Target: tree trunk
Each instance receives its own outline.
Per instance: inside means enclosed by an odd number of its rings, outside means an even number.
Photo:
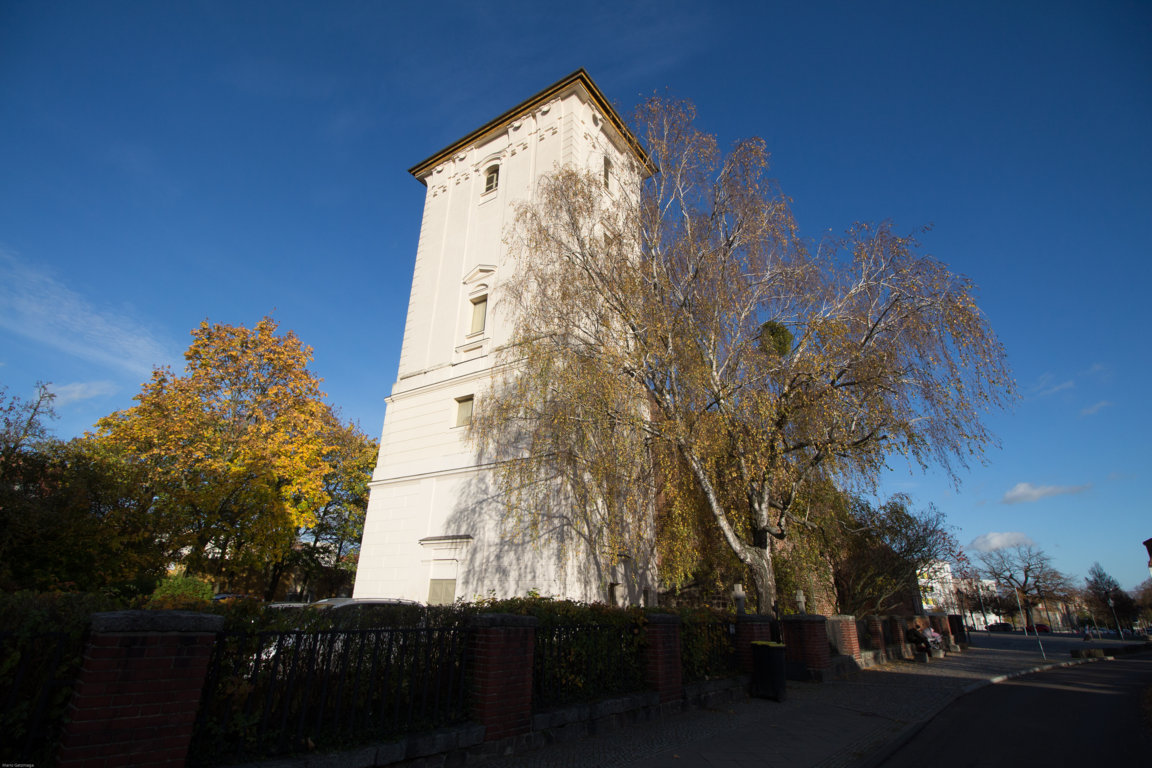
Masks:
[[[773,607],[777,598],[777,587],[771,561],[771,549],[748,548],[750,555],[748,563],[752,574],[757,595],[757,614],[774,615]]]

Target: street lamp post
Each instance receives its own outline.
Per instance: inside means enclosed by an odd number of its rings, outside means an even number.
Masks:
[[[1115,623],[1117,628],[1118,638],[1119,640],[1123,640],[1123,634],[1114,606],[1114,601],[1111,589],[1107,594],[1107,603],[1113,613]]]
[[[1014,588],[1013,591],[1017,601],[1019,609],[1024,621],[1024,632],[1026,636],[1028,635],[1027,626],[1027,617],[1024,613],[1020,597],[1020,591]],[[1046,660],[1046,655],[1038,630],[1036,633],[1039,649],[1044,660]]]

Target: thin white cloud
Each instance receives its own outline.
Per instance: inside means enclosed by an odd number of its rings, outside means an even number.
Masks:
[[[1018,532],[989,532],[974,539],[969,545],[970,549],[980,552],[989,552],[1010,547],[1026,545],[1034,545],[1034,541],[1024,533]]]
[[[59,386],[50,385],[49,389],[55,396],[53,404],[56,408],[75,402],[115,394],[120,388],[111,381],[95,381],[93,382],[77,382]]]
[[[1028,397],[1045,397],[1063,391],[1075,388],[1076,384],[1074,379],[1069,379],[1062,381],[1057,381],[1056,376],[1049,372],[1045,372],[1038,377],[1034,384],[1029,387],[1026,392]]]
[[[1081,416],[1088,416],[1093,415],[1105,408],[1112,405],[1111,401],[1104,400],[1096,403],[1081,410]]]
[[[1042,397],[1046,396],[1070,389],[1075,388],[1075,382],[1071,380],[1067,380],[1058,384],[1043,389],[1037,394]]]
[[[1035,502],[1043,498],[1059,495],[1077,494],[1085,491],[1092,487],[1088,484],[1075,486],[1036,486],[1027,482],[1022,482],[1017,484],[1004,494],[1001,500],[1004,504],[1027,503]]]
[[[82,296],[58,281],[46,272],[29,266],[10,253],[0,250],[0,328],[80,359],[129,372],[141,380],[147,378],[155,366],[169,364],[179,359],[169,351],[170,347],[137,321],[120,312],[94,307]]]
[[[1111,367],[1102,363],[1096,362],[1091,365],[1085,374],[1105,382],[1112,380],[1113,372]]]

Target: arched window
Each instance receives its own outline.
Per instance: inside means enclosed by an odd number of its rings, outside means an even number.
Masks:
[[[485,171],[485,183],[484,192],[487,193],[493,191],[498,187],[499,179],[499,165],[492,165]]]

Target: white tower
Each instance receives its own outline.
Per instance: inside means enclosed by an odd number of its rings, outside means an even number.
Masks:
[[[354,597],[394,597],[441,604],[461,597],[522,595],[530,591],[588,601],[638,602],[653,585],[648,563],[602,569],[552,531],[546,541],[509,541],[502,536],[499,505],[488,468],[481,466],[465,434],[474,408],[483,408],[483,393],[490,380],[494,351],[509,340],[511,328],[501,311],[500,284],[510,266],[502,239],[519,202],[530,199],[540,177],[566,165],[603,173],[607,184],[620,184],[624,174],[638,174],[647,161],[633,136],[585,72],[580,69],[410,169],[427,190],[397,380],[389,397],[377,466],[374,472],[354,592]],[[561,565],[556,549],[563,544],[572,555]]]

